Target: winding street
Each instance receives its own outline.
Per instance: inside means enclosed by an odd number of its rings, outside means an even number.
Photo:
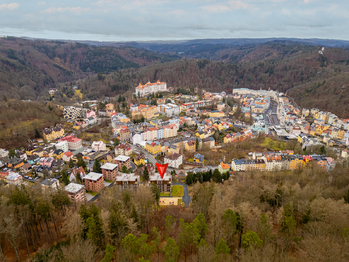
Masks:
[[[189,207],[189,203],[191,202],[191,198],[188,193],[188,186],[186,184],[179,182],[177,183],[172,183],[172,185],[179,185],[183,186],[184,190],[184,194],[182,198],[182,202],[185,203],[185,207]]]

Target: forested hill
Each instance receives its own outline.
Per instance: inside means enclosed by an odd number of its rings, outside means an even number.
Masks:
[[[257,46],[248,52],[235,50],[238,62],[231,62],[213,61],[205,59],[183,59],[161,64],[155,64],[136,69],[121,70],[110,74],[106,74],[102,77],[92,76],[77,83],[87,97],[92,99],[102,96],[112,96],[124,93],[129,90],[129,95],[134,91],[134,87],[140,83],[157,80],[166,81],[168,85],[180,90],[185,93],[192,87],[213,91],[225,91],[230,94],[233,88],[272,89],[285,92],[295,97],[296,101],[307,107],[317,107],[324,110],[328,110],[345,118],[345,108],[349,113],[349,104],[345,100],[348,96],[346,89],[342,90],[342,86],[349,84],[345,76],[349,70],[349,53],[346,49],[334,48],[326,48],[323,55],[319,54],[319,47],[293,44],[270,43]],[[326,80],[322,87],[311,88],[315,85]],[[341,101],[335,98],[340,90]],[[336,105],[331,105],[332,99],[336,99]]]
[[[72,81],[78,79],[84,78],[90,74],[101,72],[107,73],[126,68],[136,68],[158,62],[165,62],[179,58],[175,55],[165,55],[143,49],[132,47],[104,47],[90,46],[78,43],[73,43],[54,41],[33,40],[9,37],[10,38],[0,38],[0,96],[4,97],[20,99],[26,99],[48,98],[47,90],[51,87],[55,87],[57,83]]]

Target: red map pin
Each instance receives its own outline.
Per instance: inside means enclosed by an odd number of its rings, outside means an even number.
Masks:
[[[162,179],[167,169],[168,165],[168,163],[164,164],[160,164],[156,163],[157,168]]]

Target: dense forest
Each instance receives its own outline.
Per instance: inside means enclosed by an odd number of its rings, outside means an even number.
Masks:
[[[320,169],[317,165],[290,172],[255,172],[238,173],[230,180],[223,184],[210,182],[196,184],[189,188],[192,201],[190,208],[158,207],[159,193],[156,187],[142,186],[136,191],[121,190],[116,187],[106,189],[96,203],[90,204],[73,204],[62,190],[42,190],[36,186],[18,187],[0,187],[1,248],[0,257],[5,257],[7,262],[29,258],[33,261],[201,261],[349,261],[349,231],[349,179],[347,175],[349,171],[345,164],[328,173]]]
[[[178,58],[178,56],[162,54],[133,47],[104,47],[90,46],[78,43],[55,41],[32,40],[10,37],[0,39],[0,99],[5,95],[9,98],[21,99],[23,100],[48,99],[48,89],[54,87],[59,83],[84,78],[90,74],[101,72],[106,73],[125,68],[135,68],[153,63],[170,61]]]
[[[42,137],[42,131],[44,127],[51,127],[60,121],[60,116],[62,116],[62,111],[56,107],[54,103],[40,102],[6,101],[8,102],[0,102],[0,148],[5,147],[5,148],[26,146],[29,139]]]

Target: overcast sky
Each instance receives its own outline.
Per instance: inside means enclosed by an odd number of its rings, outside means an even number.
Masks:
[[[23,36],[41,38],[83,40],[112,41],[193,39],[210,38],[254,38],[279,37],[317,38],[349,40],[349,0],[242,0],[238,1],[214,0],[106,0],[45,0],[41,1],[21,0],[14,2],[10,0],[0,0],[0,35]]]

